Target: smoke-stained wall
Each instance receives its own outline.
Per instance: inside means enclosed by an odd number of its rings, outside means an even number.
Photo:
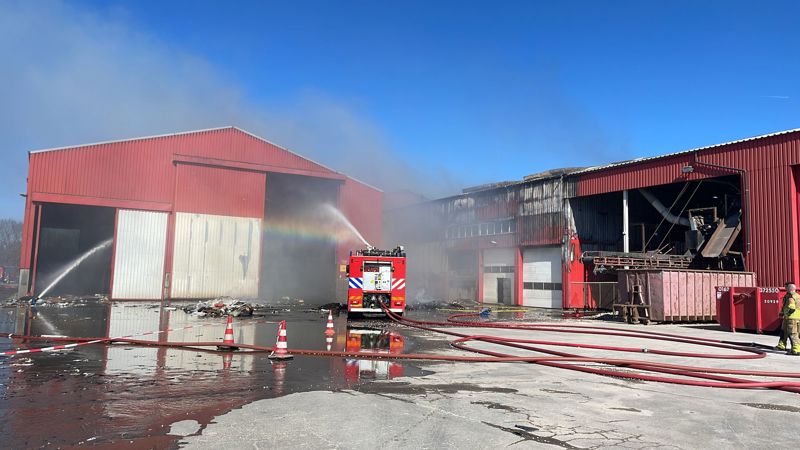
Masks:
[[[408,287],[411,301],[428,299],[473,300],[494,299],[493,293],[480,292],[479,281],[484,277],[493,281],[497,276],[487,276],[481,260],[484,253],[502,249],[516,249],[520,247],[549,246],[560,246],[565,232],[564,198],[574,190],[574,184],[556,173],[519,182],[508,182],[466,190],[463,194],[385,211],[384,222],[387,239],[399,241],[406,245],[408,252]],[[513,292],[517,302],[521,301],[521,291],[527,284],[510,270],[517,270],[511,257],[511,266],[504,268],[506,276],[513,279],[513,285],[505,291]]]

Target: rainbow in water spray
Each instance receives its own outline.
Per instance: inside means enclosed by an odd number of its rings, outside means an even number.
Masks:
[[[336,207],[326,204],[301,218],[285,219],[267,219],[265,226],[266,232],[277,234],[281,236],[310,240],[320,240],[340,243],[358,240],[368,246],[370,245],[350,221]]]

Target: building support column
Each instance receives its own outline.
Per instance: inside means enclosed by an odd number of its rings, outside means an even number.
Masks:
[[[36,282],[36,278],[38,274],[38,255],[40,238],[42,215],[42,210],[43,206],[40,204],[36,204],[36,219],[34,227],[33,242],[33,256],[29,276],[30,282],[27,294],[30,295],[35,295]]]
[[[515,249],[515,266],[514,277],[515,283],[514,300],[514,304],[518,306],[523,306],[523,290],[524,286],[523,279],[523,250],[520,246]]]
[[[623,252],[628,254],[630,250],[629,239],[629,219],[628,196],[628,190],[623,191],[622,211],[623,231],[622,229],[623,245]]]
[[[483,304],[484,273],[483,260],[483,249],[477,249],[477,261],[478,265],[477,276],[477,292],[476,294],[478,303]]]
[[[114,279],[116,263],[116,256],[118,239],[119,221],[119,215],[120,209],[115,207],[114,229],[113,234],[112,249],[111,264],[109,286],[109,300],[114,300]]]

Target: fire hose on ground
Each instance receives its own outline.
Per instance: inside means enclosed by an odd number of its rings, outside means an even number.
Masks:
[[[688,386],[746,389],[772,389],[800,393],[800,382],[783,380],[758,381],[738,377],[800,378],[800,372],[758,371],[682,365],[631,359],[600,357],[585,357],[541,346],[574,348],[704,359],[728,359],[735,360],[764,358],[767,354],[763,350],[712,339],[688,337],[672,334],[648,331],[612,329],[601,327],[565,324],[477,321],[478,313],[450,315],[445,322],[412,320],[385,310],[386,314],[394,321],[402,325],[455,337],[450,346],[460,350],[475,353],[481,356],[423,354],[385,354],[361,352],[288,349],[289,353],[297,356],[419,361],[509,363],[530,363],[557,368],[625,379],[657,382]],[[449,328],[476,328],[600,335],[679,343],[734,351],[738,354],[682,352],[654,349],[517,338],[478,334],[463,334]],[[63,342],[70,344],[47,347],[48,351],[56,351],[64,348],[101,343],[164,347],[220,354],[227,352],[215,349],[221,342],[163,342],[133,339],[134,335],[115,338],[78,338],[5,335],[13,338],[31,341]],[[469,342],[481,342],[492,345],[539,353],[546,356],[522,356],[469,346]],[[236,343],[242,354],[261,354],[274,351],[274,346]],[[31,349],[0,353],[9,356],[43,350]]]

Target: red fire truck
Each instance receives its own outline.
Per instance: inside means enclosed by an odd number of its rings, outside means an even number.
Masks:
[[[405,309],[406,299],[406,255],[403,247],[399,246],[391,250],[381,250],[370,247],[350,254],[349,263],[346,268],[348,276],[348,317],[350,318],[365,314],[385,314],[380,305],[384,305],[395,314],[402,315]]]

